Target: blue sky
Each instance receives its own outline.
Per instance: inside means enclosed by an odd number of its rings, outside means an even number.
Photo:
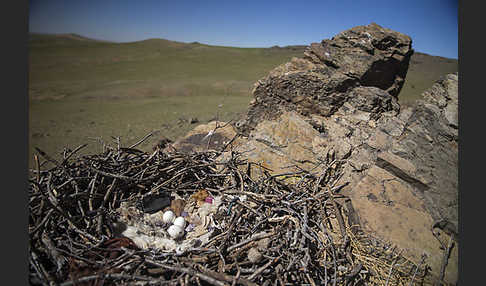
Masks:
[[[178,0],[167,1],[83,0],[30,0],[29,5],[29,31],[41,33],[75,33],[88,37],[118,42],[138,41],[150,38],[161,38],[184,42],[196,41],[212,45],[244,47],[262,47],[294,45],[307,45],[333,36],[340,32],[358,25],[365,25],[374,22],[384,27],[399,31],[412,37],[413,47],[416,51],[450,58],[458,59],[458,5],[456,0],[361,1],[338,0],[334,1],[317,0],[313,1],[280,1],[250,0],[200,1]]]

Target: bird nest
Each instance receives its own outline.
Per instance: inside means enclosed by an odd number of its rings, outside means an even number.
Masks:
[[[406,285],[426,283],[427,267],[424,263],[416,264],[402,256],[396,248],[362,231],[350,200],[338,192],[342,186],[336,184],[340,174],[340,161],[327,162],[327,166],[319,173],[303,170],[281,174],[272,174],[262,166],[246,161],[242,155],[231,150],[213,151],[184,154],[176,151],[166,152],[157,147],[153,153],[147,153],[134,148],[108,147],[100,155],[74,156],[84,145],[66,154],[60,163],[38,149],[40,157],[35,156],[37,167],[31,170],[29,182],[29,280],[32,285],[232,285]],[[180,236],[174,239],[167,232],[168,224],[161,218],[168,209],[185,218],[186,224]],[[49,161],[53,167],[44,167]]]

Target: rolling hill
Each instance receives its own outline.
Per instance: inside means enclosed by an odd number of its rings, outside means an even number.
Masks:
[[[117,43],[95,40],[74,34],[51,35],[31,34],[29,41],[29,163],[32,167],[33,147],[38,147],[56,158],[61,158],[64,147],[72,149],[84,143],[90,144],[82,151],[88,153],[102,151],[103,143],[111,145],[116,144],[115,138],[119,138],[124,146],[132,144],[150,132],[156,131],[154,136],[138,147],[147,151],[161,135],[174,139],[184,134],[194,126],[190,119],[195,117],[201,123],[216,119],[229,120],[245,111],[251,98],[251,90],[253,83],[268,73],[271,69],[295,56],[301,56],[305,46],[274,47],[268,48],[244,48],[213,46],[197,43],[183,43],[160,39],[152,39],[128,43]],[[407,104],[416,99],[441,76],[458,70],[458,61],[416,52],[412,57],[405,84],[399,97],[402,104]]]

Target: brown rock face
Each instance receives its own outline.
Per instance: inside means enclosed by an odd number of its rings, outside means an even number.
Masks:
[[[456,74],[450,74],[440,80],[430,89],[424,93],[424,100],[419,101],[413,106],[402,110],[398,116],[380,118],[376,123],[376,128],[361,128],[369,135],[367,139],[362,138],[363,145],[355,147],[344,168],[347,174],[341,179],[351,182],[349,186],[343,189],[343,194],[348,195],[352,200],[354,208],[358,211],[363,227],[395,243],[405,250],[407,254],[417,260],[421,253],[428,254],[428,261],[434,274],[438,274],[441,266],[443,253],[440,243],[432,232],[440,230],[442,243],[447,245],[449,236],[456,241],[445,274],[445,280],[454,284],[457,279],[458,255],[457,248],[458,242],[458,181],[457,84],[458,78]]]
[[[359,26],[343,32],[328,40],[311,44],[305,52],[303,58],[294,58],[289,62],[276,68],[266,77],[260,80],[255,84],[253,92],[255,99],[249,108],[246,120],[239,123],[239,129],[246,135],[262,119],[273,119],[284,111],[295,111],[305,116],[312,114],[324,116],[330,116],[345,102],[351,102],[359,105],[363,108],[378,108],[382,111],[398,110],[396,98],[404,82],[410,58],[413,53],[411,46],[412,40],[407,36],[372,23],[367,26]],[[356,101],[356,93],[364,93],[373,96],[364,96]],[[352,91],[359,86],[361,90]],[[376,89],[383,90],[376,94]]]
[[[178,140],[174,143],[174,147],[180,151],[183,152],[204,151],[210,149],[220,149],[230,142],[232,138],[236,135],[236,131],[229,125],[223,122],[214,121],[204,125],[200,125],[195,128],[188,133],[185,137]]]
[[[453,283],[457,282],[458,238],[458,118],[457,114],[458,96],[458,74],[449,74],[433,85],[415,105],[400,110],[397,97],[405,78],[412,50],[410,37],[373,24],[353,28],[332,38],[310,46],[302,59],[295,58],[271,71],[269,75],[256,83],[253,93],[255,100],[250,104],[247,116],[234,129],[228,125],[224,131],[226,140],[238,132],[245,135],[232,142],[233,150],[241,152],[249,161],[261,164],[275,174],[305,170],[317,176],[327,168],[334,168],[342,175],[336,185],[342,185],[340,192],[350,198],[363,229],[395,244],[411,259],[418,263],[424,253],[433,277],[439,277],[444,252],[440,243],[447,245],[449,237],[455,242],[445,273],[445,281]],[[214,124],[198,127],[201,132],[194,132],[174,144],[183,147],[196,133],[203,137],[214,128]],[[437,239],[433,231],[441,234]],[[252,175],[259,176],[256,170]],[[191,150],[200,150],[199,146]]]

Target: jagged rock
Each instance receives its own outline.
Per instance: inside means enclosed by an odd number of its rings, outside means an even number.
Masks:
[[[399,115],[392,117],[386,116],[378,120],[374,129],[361,128],[366,132],[370,132],[370,136],[361,147],[356,148],[348,160],[349,166],[345,166],[348,175],[342,176],[342,182],[351,182],[342,192],[350,197],[360,217],[363,227],[395,243],[405,250],[408,255],[418,261],[421,253],[426,253],[433,273],[438,274],[441,266],[443,253],[440,244],[431,231],[432,225],[439,221],[447,221],[447,227],[442,230],[458,240],[458,148],[457,125],[451,124],[450,118],[457,118],[457,74],[452,74],[439,81],[430,89],[424,93],[424,100],[418,102],[414,105],[401,111]],[[456,245],[452,252],[446,272],[446,280],[453,283],[457,280],[458,254]],[[356,168],[356,162],[370,166],[366,171],[366,167]],[[356,149],[358,154],[365,150],[366,156],[354,156]],[[362,177],[351,174],[354,172],[362,173]]]
[[[433,103],[442,109],[444,115],[447,120],[448,124],[452,127],[456,129],[458,128],[458,76],[455,74],[450,74],[434,84],[432,88],[424,93],[424,98],[429,102]]]
[[[397,109],[396,98],[403,84],[408,68],[410,58],[413,53],[410,37],[372,23],[366,26],[359,26],[343,32],[328,40],[311,44],[304,53],[304,58],[294,58],[288,63],[281,65],[270,72],[268,76],[258,81],[253,88],[254,101],[250,105],[246,119],[239,123],[238,127],[241,132],[247,135],[262,119],[274,119],[284,111],[296,111],[301,115],[318,114],[324,116],[330,116],[347,101],[357,105],[361,109],[377,108],[381,110]],[[373,90],[368,90],[363,87],[374,87],[382,90],[377,93]],[[356,93],[364,93],[368,95],[360,97]],[[360,88],[353,91],[356,87]]]
[[[423,99],[408,107],[401,109],[397,101],[397,96],[405,78],[410,57],[413,52],[410,37],[373,24],[353,28],[332,38],[310,46],[302,59],[295,58],[271,71],[268,76],[257,82],[253,91],[254,99],[250,104],[246,118],[233,128],[229,124],[224,132],[227,140],[237,133],[244,135],[233,141],[232,148],[245,156],[248,161],[259,163],[262,169],[252,170],[252,176],[259,176],[264,169],[274,175],[304,169],[318,175],[334,162],[333,168],[342,175],[336,185],[342,185],[341,193],[349,197],[363,229],[399,246],[408,257],[418,263],[423,253],[427,254],[427,262],[431,268],[431,276],[438,277],[443,257],[441,244],[431,231],[435,225],[442,234],[439,238],[446,244],[449,236],[456,241],[445,274],[445,280],[453,284],[457,281],[458,261],[458,143],[457,90],[458,74],[446,75],[423,94]],[[216,125],[212,123],[177,141],[174,145],[185,146],[190,150],[198,150],[196,146],[190,147],[186,144],[192,138],[202,138]]]

